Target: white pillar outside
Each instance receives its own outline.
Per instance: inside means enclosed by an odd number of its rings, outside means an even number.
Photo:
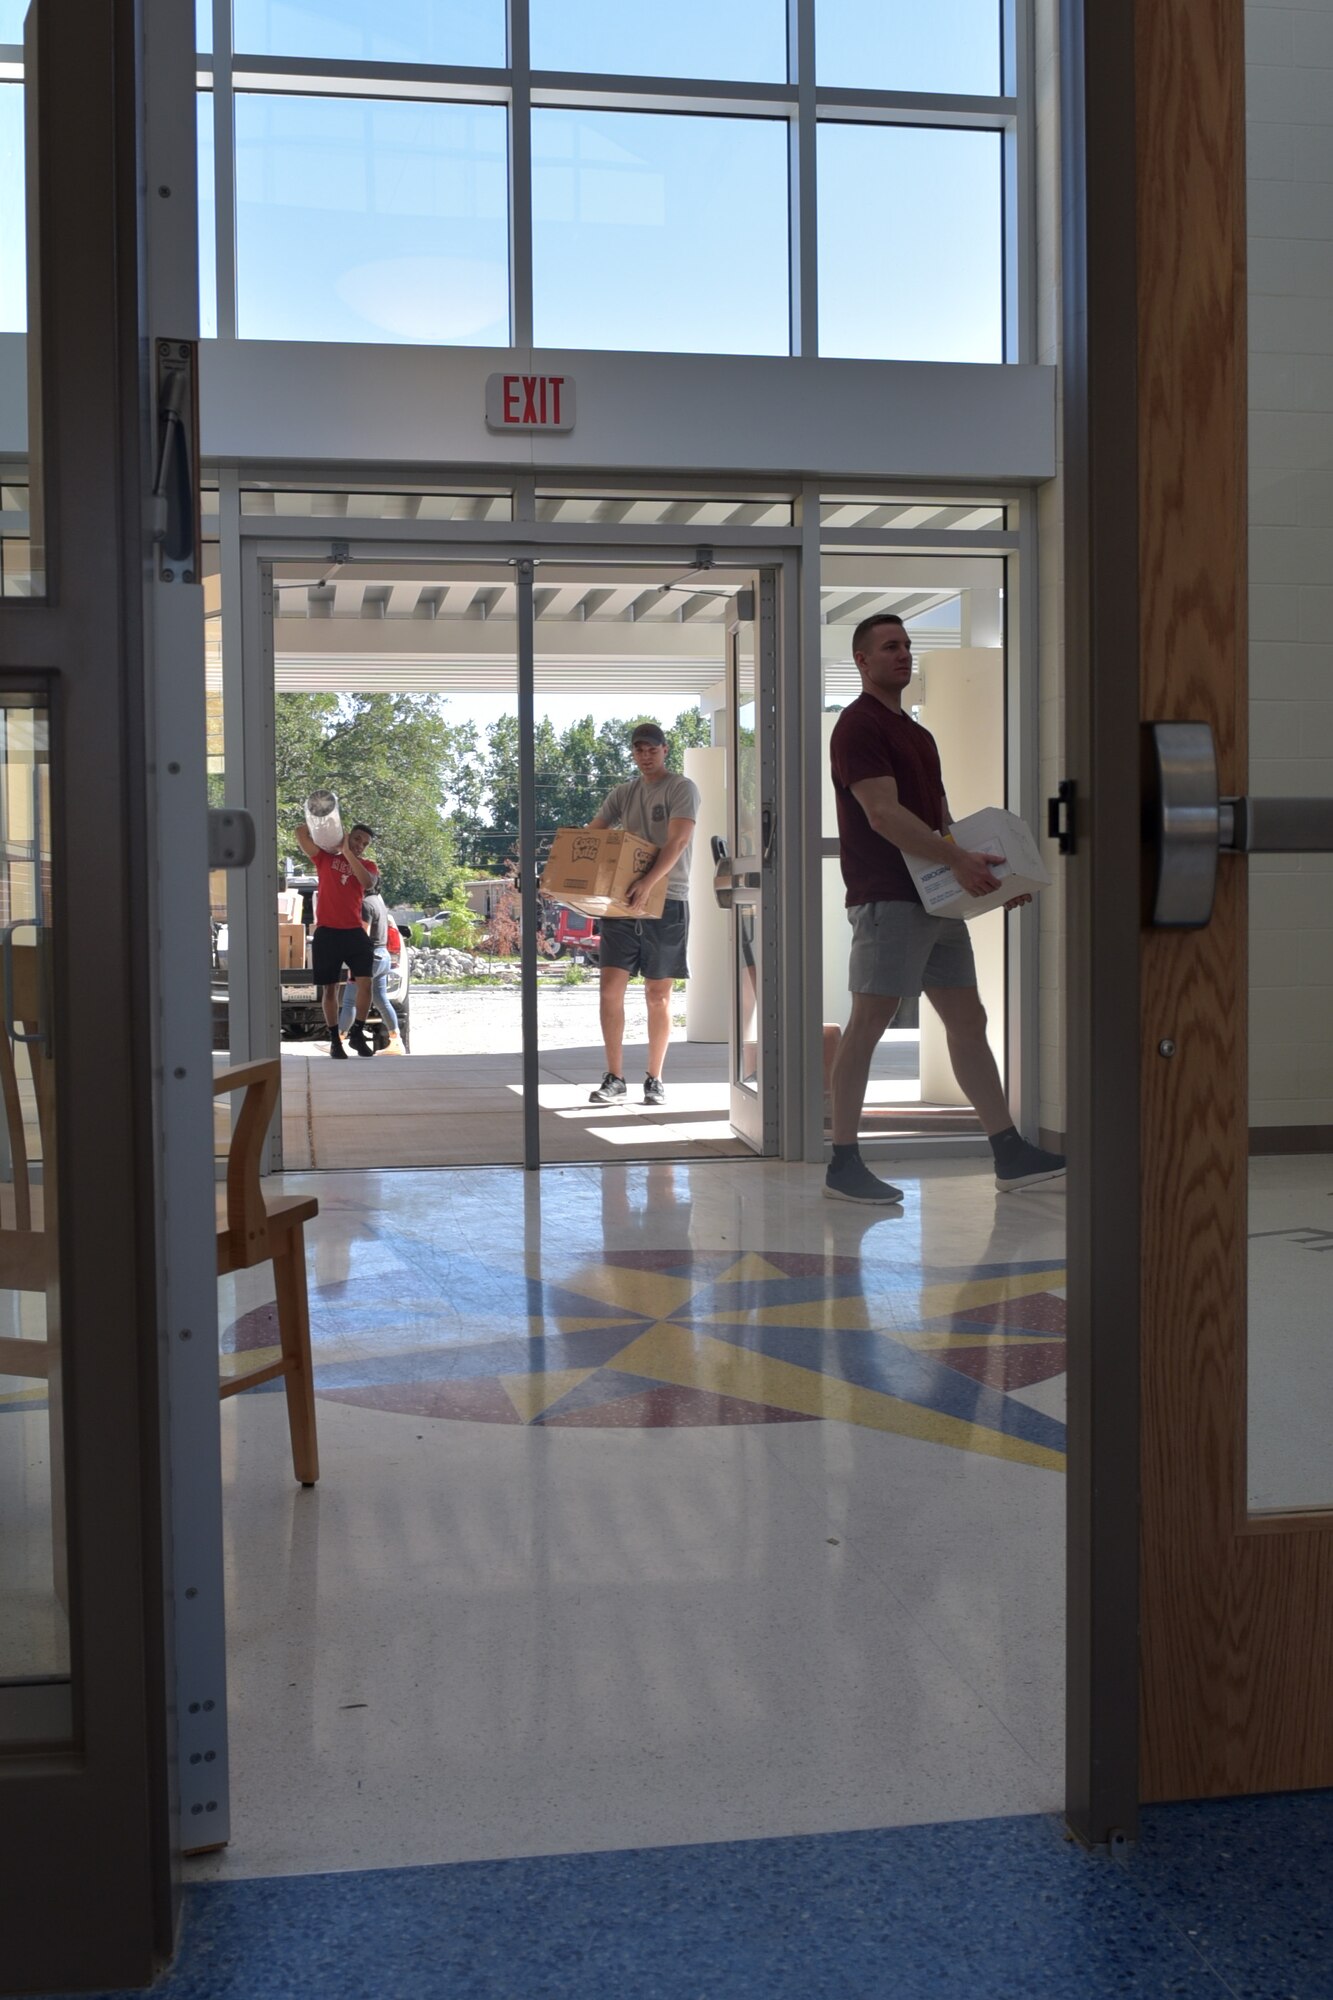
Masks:
[[[714,895],[710,835],[727,836],[727,751],[721,746],[687,748],[684,753],[684,772],[700,789],[700,806],[693,848],[690,882],[690,977],[686,992],[686,1040],[693,1042],[726,1043],[729,1032],[730,976],[730,930],[728,914],[719,908]]]

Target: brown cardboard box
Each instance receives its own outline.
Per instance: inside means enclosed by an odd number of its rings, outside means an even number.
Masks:
[[[305,962],[305,931],[300,923],[278,922],[278,961],[280,970],[303,969]]]
[[[669,887],[665,878],[655,885],[644,903],[633,909],[622,900],[629,884],[654,864],[658,847],[623,829],[560,828],[556,834],[540,885],[542,894],[592,917],[661,917]]]

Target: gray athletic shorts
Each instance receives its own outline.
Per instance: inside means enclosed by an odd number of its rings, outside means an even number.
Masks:
[[[977,979],[968,928],[964,920],[933,917],[916,902],[892,901],[852,906],[846,911],[854,933],[849,958],[849,991],[882,996],[913,997],[930,988],[976,988]]]

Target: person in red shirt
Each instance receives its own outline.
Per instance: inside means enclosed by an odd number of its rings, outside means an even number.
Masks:
[[[356,1019],[347,1039],[359,1056],[374,1057],[374,1046],[365,1029],[370,1005],[374,958],[373,947],[361,921],[362,896],[378,886],[379,872],[375,863],[366,858],[366,851],[375,834],[368,826],[359,823],[351,828],[339,849],[331,853],[317,846],[305,825],[297,826],[295,837],[302,850],[313,863],[316,873],[315,928],[312,941],[312,970],[316,985],[322,988],[322,1007],[329,1034],[329,1050],[333,1058],[346,1059],[338,1027],[338,996],[344,965],[356,984]]]
[[[961,887],[976,897],[1000,887],[991,869],[1000,856],[963,849],[945,836],[951,820],[935,740],[902,706],[912,669],[910,638],[900,617],[879,613],[858,624],[851,644],[864,692],[842,712],[832,734],[830,752],[847,908],[854,935],[848,964],[852,1011],[834,1061],[831,1080],[833,1146],[824,1191],[829,1198],[878,1205],[901,1202],[902,1191],[873,1174],[860,1157],[857,1136],[873,1053],[903,997],[924,994],[944,1022],[953,1074],[984,1125],[994,1154],[997,1188],[1006,1192],[1060,1177],[1065,1159],[1028,1143],[1015,1128],[988,1039],[967,924],[934,916],[924,909],[904,856],[948,864]],[[1004,906],[1009,910],[1031,899],[1021,895]]]

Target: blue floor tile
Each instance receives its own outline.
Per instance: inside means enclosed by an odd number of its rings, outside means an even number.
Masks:
[[[1007,1819],[767,1841],[238,1882],[192,1890],[177,1965],[153,1992],[161,2000],[552,2000],[840,2000],[1168,2000],[1328,2000],[1332,1994],[1333,1794],[1152,1809],[1145,1816],[1142,1843],[1126,1864],[1083,1854],[1050,1818]]]

